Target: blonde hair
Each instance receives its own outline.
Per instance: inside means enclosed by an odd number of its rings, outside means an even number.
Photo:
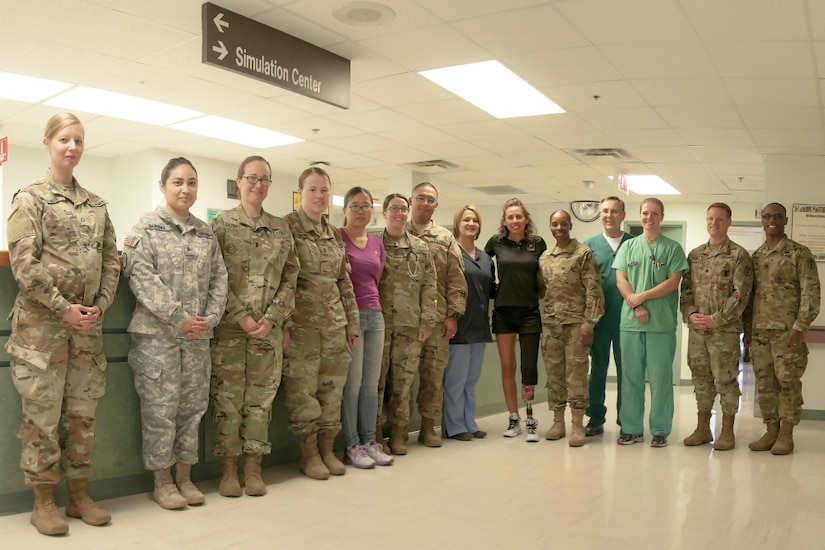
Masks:
[[[44,129],[44,137],[47,139],[51,139],[61,130],[71,125],[76,124],[82,125],[81,121],[79,120],[77,116],[71,113],[58,113],[60,114],[53,115],[47,122]]]
[[[459,237],[459,225],[463,217],[465,211],[469,210],[474,213],[478,221],[478,231],[473,240],[477,240],[481,232],[482,225],[482,221],[480,213],[477,207],[473,205],[465,205],[458,208],[454,216],[453,225],[453,234],[456,239]]]

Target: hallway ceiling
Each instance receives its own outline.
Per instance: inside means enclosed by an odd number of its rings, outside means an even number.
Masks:
[[[397,14],[394,20],[382,26],[352,26],[335,19],[333,11],[348,0],[215,0],[217,4],[352,60],[351,108],[341,109],[201,62],[201,0],[0,0],[0,70],[81,84],[175,104],[294,135],[307,141],[262,151],[276,172],[297,176],[311,161],[326,161],[338,192],[352,185],[364,185],[382,195],[392,173],[412,170],[415,163],[442,159],[454,167],[421,169],[439,187],[442,206],[471,202],[496,206],[515,194],[533,203],[599,198],[616,192],[614,173],[659,175],[684,194],[677,201],[763,202],[765,154],[824,155],[825,0],[379,0]],[[565,109],[565,114],[498,120],[416,74],[421,70],[496,58]],[[87,128],[87,155],[118,156],[152,148],[237,162],[254,151],[239,145],[129,121],[79,113]],[[39,146],[45,121],[55,108],[0,100],[0,135],[8,135],[12,144]],[[606,156],[586,156],[581,150],[608,149]]]

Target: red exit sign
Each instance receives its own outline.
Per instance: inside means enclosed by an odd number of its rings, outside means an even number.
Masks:
[[[4,164],[8,159],[8,136],[0,138],[0,165]]]

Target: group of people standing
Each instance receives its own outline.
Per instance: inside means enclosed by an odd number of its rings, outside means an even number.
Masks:
[[[268,435],[273,401],[282,383],[290,427],[300,443],[300,470],[313,480],[346,474],[345,462],[361,469],[392,465],[395,455],[406,455],[415,374],[421,380],[416,402],[422,422],[417,441],[428,447],[442,446],[441,434],[463,442],[487,436],[475,422],[475,393],[486,345],[491,339],[489,304],[493,298],[492,331],[496,335],[508,421],[505,438],[521,434],[516,377],[516,341],[520,348],[521,396],[527,407],[526,440],[539,441],[532,411],[540,348],[547,373],[548,403],[555,416],[545,439],[566,437],[565,410],[571,408],[570,447],[605,431],[604,389],[611,345],[619,379],[619,445],[643,441],[645,372],[650,380],[652,447],[666,447],[673,417],[672,366],[681,285],[681,312],[690,329],[688,358],[696,388],[698,426],[685,445],[711,442],[710,412],[716,392],[722,395],[723,428],[714,448],[731,449],[739,392],[736,380],[740,331],[752,346],[761,407],[768,431],[749,447],[785,455],[793,450],[792,431],[801,414],[801,376],[808,358],[804,335],[819,310],[819,279],[811,251],[785,237],[786,209],[772,202],[761,213],[767,241],[751,256],[726,237],[732,213],[722,202],[710,205],[707,218],[710,240],[686,257],[680,245],[660,234],[664,205],[654,197],[641,202],[642,235],[634,238],[621,230],[625,203],[613,196],[600,202],[604,233],[581,243],[571,237],[571,215],[561,209],[551,215],[552,249],[540,237],[526,207],[517,198],[505,202],[499,229],[481,250],[475,245],[483,226],[478,208],[468,204],[456,210],[452,232],[432,221],[439,194],[430,182],[415,186],[410,197],[393,192],[380,203],[386,227],[380,237],[367,232],[375,202],[369,190],[355,186],[345,194],[342,229],[328,223],[332,181],[322,168],[307,168],[298,179],[301,207],[280,219],[262,208],[273,178],[267,160],[253,155],[240,164],[235,181],[241,204],[205,223],[189,212],[198,195],[198,171],[185,157],[170,159],[158,181],[165,203],[139,219],[124,240],[121,258],[104,200],[82,188],[72,174],[84,151],[84,127],[72,113],[49,119],[42,140],[51,160],[47,175],[16,193],[7,223],[11,267],[19,286],[7,349],[23,409],[21,467],[35,497],[31,521],[40,533],[60,536],[70,528],[57,512],[53,487],[65,476],[70,496],[65,514],[95,526],[108,523],[111,515],[88,496],[97,403],[106,390],[101,318],[114,299],[121,269],[135,297],[129,357],[141,409],[143,462],[154,478],[153,499],[165,510],[204,504],[205,498],[190,477],[198,456],[198,425],[212,400],[216,436],[212,451],[221,461],[220,495],[263,495],[262,457],[272,451]],[[334,442],[342,429],[346,448],[343,463],[334,453]]]

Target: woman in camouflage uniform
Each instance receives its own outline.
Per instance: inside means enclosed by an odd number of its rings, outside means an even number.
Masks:
[[[11,270],[20,288],[11,315],[11,335],[6,346],[10,359],[13,382],[22,399],[23,421],[17,436],[22,440],[21,466],[35,496],[31,522],[43,535],[61,535],[68,532],[69,525],[58,515],[52,488],[60,481],[61,471],[67,479],[69,498],[65,513],[94,526],[110,522],[110,514],[95,504],[87,494],[95,432],[96,403],[104,395],[106,383],[101,321],[103,313],[114,300],[120,269],[114,230],[104,200],[81,187],[72,174],[84,151],[84,128],[76,115],[64,113],[53,116],[46,125],[43,143],[50,155],[50,167],[45,177],[16,193],[8,219],[7,230]]]
[[[295,287],[299,267],[290,230],[283,220],[266,212],[262,207],[272,181],[270,164],[261,156],[251,156],[243,161],[238,170],[236,184],[240,197],[240,205],[233,209],[221,212],[213,219],[211,225],[222,251],[229,277],[229,287],[226,311],[212,341],[212,364],[211,393],[216,430],[213,453],[221,459],[221,476],[219,494],[234,498],[242,495],[238,474],[237,456],[244,454],[244,486],[248,496],[266,495],[266,486],[261,477],[261,456],[270,453],[269,430],[272,406],[281,378],[284,342],[282,328],[294,308]]]
[[[338,229],[330,224],[325,213],[330,203],[331,185],[329,177],[323,169],[312,167],[305,170],[298,179],[301,201],[300,208],[284,217],[291,230],[300,264],[296,289],[294,313],[287,325],[285,336],[288,340],[282,377],[291,429],[299,438],[301,454],[300,469],[311,479],[326,479],[331,475],[345,475],[346,468],[333,452],[335,437],[341,429],[341,408],[344,386],[354,346],[359,335],[359,312],[349,274],[350,267],[342,238]]]
[[[134,373],[135,387],[141,403],[143,463],[154,475],[154,500],[164,509],[178,509],[205,503],[204,496],[190,480],[191,465],[198,461],[198,426],[208,404],[209,392],[210,358],[209,341],[225,310],[227,290],[227,273],[217,240],[207,224],[189,213],[197,197],[198,180],[196,170],[186,158],[170,159],[162,171],[160,189],[167,203],[142,216],[125,239],[122,257],[124,271],[136,300],[134,312],[128,329],[133,340],[128,359]],[[175,481],[171,476],[171,465],[175,465]]]
[[[387,196],[383,203],[383,215],[386,221],[386,227],[382,237],[386,253],[385,268],[379,285],[380,299],[385,321],[385,342],[378,393],[378,427],[383,426],[388,416],[392,425],[388,452],[397,455],[405,455],[407,451],[406,443],[410,411],[410,399],[414,377],[417,372],[423,344],[430,337],[438,324],[436,306],[437,294],[435,265],[427,245],[424,241],[410,234],[405,228],[409,207],[408,199],[403,195],[396,193]],[[390,392],[387,415],[383,413],[384,392],[388,385]]]

